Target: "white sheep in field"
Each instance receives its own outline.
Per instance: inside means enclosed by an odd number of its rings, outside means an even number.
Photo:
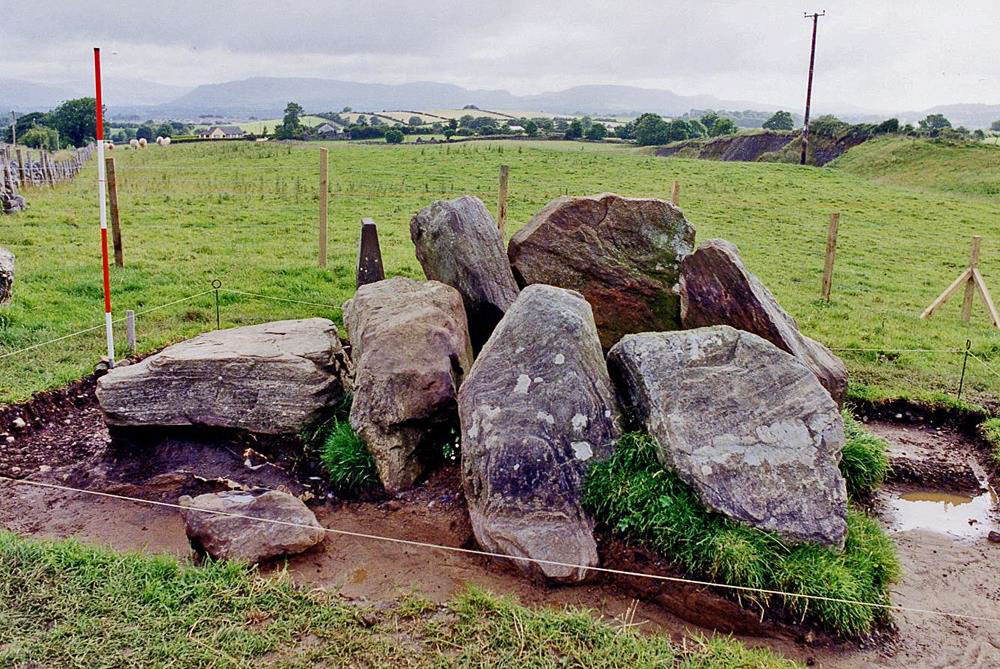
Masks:
[[[139,140],[135,139],[131,139],[129,143],[130,148],[135,149],[139,148]]]
[[[162,145],[163,141],[163,137],[161,136],[157,136],[155,140],[155,143],[158,145]]]
[[[168,136],[163,138],[163,142],[162,145],[165,146],[169,146],[171,142],[171,138]]]
[[[139,147],[144,149],[147,145],[147,140],[144,138],[142,138],[138,140]]]
[[[105,150],[109,151],[113,151],[115,145],[111,142],[105,142],[104,147],[105,145]]]

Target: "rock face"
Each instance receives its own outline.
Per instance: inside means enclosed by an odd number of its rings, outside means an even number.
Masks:
[[[705,505],[738,521],[800,541],[811,541],[842,549],[846,536],[846,486],[838,467],[844,440],[842,418],[833,400],[803,363],[759,337],[724,325],[672,333],[648,333],[626,336],[609,352],[608,363],[624,406],[660,444],[659,459],[698,491]]]
[[[475,350],[481,349],[497,324],[517,297],[518,291],[497,225],[479,198],[464,196],[450,201],[437,201],[420,211],[411,221],[410,234],[416,248],[416,253],[427,278],[448,284],[460,292],[466,309],[471,339]]]
[[[196,497],[182,496],[178,503],[185,508],[181,513],[185,521],[187,536],[193,544],[215,559],[241,560],[252,564],[285,556],[298,554],[322,542],[325,537],[325,532],[313,513],[303,502],[289,494],[277,491],[256,490],[251,492],[233,491],[200,495]],[[250,519],[197,511],[190,507],[225,513],[281,521],[282,524],[256,521]]]
[[[662,200],[624,198],[610,193],[588,197],[563,197],[551,202],[510,239],[508,255],[519,285],[545,283],[575,290],[583,294],[592,305],[603,348],[608,349],[625,334],[646,331],[674,330],[680,327],[679,299],[676,293],[681,259],[693,250],[695,230],[676,207]]]
[[[481,352],[458,396],[462,430],[462,477],[476,540],[487,550],[512,555],[587,566],[599,564],[592,521],[580,506],[581,487],[589,459],[608,456],[619,434],[618,413],[590,306],[578,293],[546,285],[532,285],[523,290]],[[549,579],[569,582],[583,580],[587,570],[516,561],[525,571],[539,571]]]
[[[342,396],[349,381],[346,372],[346,356],[333,323],[327,319],[314,318],[303,320],[291,320],[210,332],[173,346],[136,364],[115,368],[98,381],[97,396],[108,424],[115,426],[200,426],[234,428],[265,434],[296,433],[321,416],[327,406]]]
[[[12,295],[15,272],[15,257],[9,250],[0,247],[0,305],[9,303]]]
[[[842,404],[846,394],[847,384],[847,370],[842,361],[823,345],[801,334],[794,319],[781,308],[770,291],[744,265],[735,246],[724,240],[709,240],[682,261],[680,291],[682,320],[685,328],[694,328],[716,325],[727,325],[756,334],[796,357],[812,371],[838,404]]]
[[[472,362],[472,353],[461,295],[453,288],[437,281],[421,282],[404,278],[393,278],[362,286],[344,306],[344,319],[352,344],[352,355],[356,368],[356,381],[350,423],[366,443],[376,462],[382,483],[388,492],[396,492],[412,486],[427,468],[423,446],[434,443],[436,429],[454,425],[458,389]]]

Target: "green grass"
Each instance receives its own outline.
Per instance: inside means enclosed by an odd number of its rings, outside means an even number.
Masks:
[[[995,200],[877,183],[842,169],[654,158],[623,145],[544,141],[509,141],[427,146],[326,143],[330,151],[330,265],[324,270],[317,268],[318,144],[200,143],[116,152],[126,268],[111,270],[115,314],[157,306],[208,289],[215,277],[223,282],[221,313],[224,328],[281,318],[321,316],[340,321],[340,305],[352,295],[360,219],[371,216],[378,224],[387,274],[423,277],[409,238],[409,218],[432,200],[474,193],[495,212],[499,164],[511,165],[508,235],[517,230],[550,200],[565,193],[619,192],[624,195],[668,197],[674,179],[681,181],[681,205],[702,239],[725,237],[738,245],[750,269],[759,275],[807,334],[834,348],[866,348],[875,352],[841,352],[852,376],[852,388],[869,395],[934,400],[956,392],[962,356],[951,353],[892,353],[898,349],[959,349],[971,337],[975,353],[1000,370],[1000,337],[978,305],[969,326],[961,322],[959,301],[954,300],[927,322],[919,314],[966,265],[969,234],[984,236],[981,270],[987,282],[1000,287],[1000,250],[991,246],[1000,234]],[[0,308],[0,354],[103,323],[94,163],[73,182],[50,189],[28,189],[30,211],[3,218],[0,242],[19,257],[14,305]],[[58,387],[87,373],[103,352],[103,333],[99,330],[0,361],[0,402],[21,401],[40,389]],[[215,308],[212,294],[138,317],[139,350],[149,351],[215,326]],[[842,213],[831,304],[819,300],[827,225],[831,211]],[[1000,397],[1000,377],[970,359],[963,398],[987,405]],[[226,288],[330,306],[293,304],[225,292]],[[124,349],[124,327],[118,327],[118,347]]]
[[[846,409],[842,412],[846,442],[842,452],[840,469],[846,481],[849,497],[858,500],[868,499],[884,483],[890,467],[886,440],[869,432]]]
[[[688,573],[719,583],[881,604],[890,603],[889,585],[898,577],[899,567],[892,542],[875,521],[856,510],[849,510],[847,543],[842,554],[814,544],[788,544],[774,534],[738,524],[706,509],[695,492],[673,473],[666,470],[657,462],[655,440],[645,435],[632,433],[622,437],[610,459],[591,465],[585,485],[584,502],[598,522],[629,541],[643,545],[674,561]],[[740,593],[740,599],[762,607],[777,605],[838,635],[861,637],[889,619],[886,610],[858,604],[809,600],[798,597]]]
[[[334,419],[326,432],[326,436],[320,454],[320,459],[326,470],[330,484],[337,495],[354,496],[377,489],[380,485],[375,460],[365,444],[347,421]]]
[[[297,588],[286,577],[262,577],[249,568],[231,563],[209,563],[200,567],[185,565],[173,558],[114,553],[69,542],[33,542],[0,531],[0,666],[44,666],[101,668],[150,667],[311,667],[315,666],[418,667],[634,668],[639,667],[771,668],[795,666],[769,652],[750,650],[730,639],[696,639],[680,649],[663,636],[647,635],[597,620],[589,610],[527,609],[513,600],[471,589],[440,608],[420,598],[405,597],[395,606],[373,608],[350,604],[327,592]]]
[[[869,141],[849,151],[834,162],[833,166],[843,171],[873,179],[879,183],[923,189],[928,191],[970,196],[1000,201],[1000,147],[979,142],[950,142],[902,137],[887,137]]]
[[[996,465],[1000,466],[1000,419],[996,418],[992,418],[985,421],[981,424],[980,429],[983,436],[989,445],[993,461]]]

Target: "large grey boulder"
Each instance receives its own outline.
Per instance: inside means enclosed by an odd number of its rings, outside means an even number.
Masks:
[[[421,210],[411,221],[410,230],[411,238],[416,248],[416,255],[428,279],[440,281],[457,289],[461,294],[466,309],[471,339],[476,351],[482,347],[503,315],[516,298],[518,291],[497,225],[481,201],[473,196],[465,196],[449,201],[437,201]]]
[[[0,247],[0,304],[7,304],[11,301],[15,272],[15,258],[14,254],[4,248]]]
[[[603,347],[608,349],[627,333],[680,329],[678,286],[681,259],[693,250],[695,230],[677,207],[659,199],[632,199],[606,193],[588,197],[563,197],[552,201],[510,239],[508,254],[517,281],[521,286],[538,283],[550,284],[579,291],[591,303]]]
[[[694,328],[716,325],[727,325],[756,334],[797,358],[812,371],[838,404],[842,404],[846,395],[848,376],[845,364],[824,345],[801,334],[794,319],[782,309],[772,294],[755,275],[749,272],[740,257],[737,247],[728,241],[715,239],[705,242],[682,261],[680,282],[681,316],[685,328]]]
[[[300,553],[322,542],[326,534],[313,513],[303,502],[288,493],[271,490],[250,491],[229,491],[200,495],[196,497],[182,496],[179,501],[187,535],[191,543],[215,559],[241,560],[252,564]],[[265,519],[279,522],[262,522],[254,519]]]
[[[724,325],[681,332],[628,335],[609,352],[608,364],[624,407],[659,443],[659,460],[696,489],[705,505],[736,520],[799,541],[810,541],[842,549],[846,536],[847,489],[838,467],[845,437],[839,408],[813,375],[799,360],[759,337]]]
[[[383,486],[392,493],[412,486],[428,467],[426,448],[435,444],[440,429],[453,425],[457,417],[456,400],[459,386],[472,364],[472,353],[462,299],[454,288],[435,281],[422,282],[399,277],[364,285],[344,306],[344,320],[352,345],[352,356],[357,370],[350,423],[367,445],[375,460]]]
[[[485,549],[503,554],[587,566],[599,564],[592,521],[580,505],[581,488],[589,461],[608,456],[619,433],[617,408],[590,306],[578,293],[546,285],[533,285],[523,290],[481,352],[458,395],[462,430],[462,478],[475,537]],[[522,570],[539,572],[551,580],[572,582],[586,578],[586,569],[518,561]]]
[[[346,358],[335,325],[327,319],[313,318],[302,320],[290,320],[210,332],[170,347],[133,365],[117,367],[99,379],[96,393],[107,423],[113,426],[201,426],[231,428],[266,434],[297,433],[322,415],[327,408],[343,395],[348,384]]]

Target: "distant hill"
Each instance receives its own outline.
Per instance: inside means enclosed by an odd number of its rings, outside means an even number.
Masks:
[[[11,110],[22,112],[41,110],[46,111],[64,100],[74,97],[73,93],[69,88],[42,84],[12,79],[0,79],[0,112],[8,116]]]
[[[978,104],[952,104],[936,106],[919,112],[908,112],[900,115],[901,120],[914,123],[930,114],[942,114],[951,121],[953,126],[964,126],[971,129],[990,127],[991,123],[1000,119],[1000,105]]]
[[[83,97],[94,97],[93,81],[79,81],[56,85],[48,85],[13,79],[0,79],[0,110],[5,113],[13,109],[19,112],[38,111],[46,111],[69,99]],[[121,105],[136,106],[158,105],[169,102],[189,92],[190,88],[174,86],[138,79],[120,79],[108,76],[103,83],[104,102],[111,108]]]

